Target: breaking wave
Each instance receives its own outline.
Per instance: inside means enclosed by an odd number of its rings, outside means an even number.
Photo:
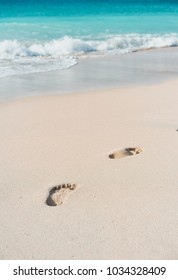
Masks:
[[[29,43],[16,40],[8,40],[0,41],[0,77],[11,76],[9,75],[32,73],[39,72],[43,72],[60,69],[65,69],[74,66],[77,62],[77,57],[84,56],[89,56],[92,54],[98,55],[119,54],[137,51],[145,49],[167,47],[173,47],[178,46],[178,33],[173,33],[171,34],[131,34],[99,36],[95,38],[74,38],[67,36],[62,37],[60,39],[43,42]]]

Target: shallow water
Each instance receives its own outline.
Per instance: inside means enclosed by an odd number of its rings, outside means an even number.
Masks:
[[[70,0],[66,1],[60,0],[1,0],[0,3],[0,78],[22,74],[44,72],[51,70],[58,70],[67,69],[76,65],[77,61],[80,63],[80,56],[91,57],[94,53],[96,57],[103,55],[123,54],[147,48],[171,47],[178,46],[178,1],[172,0],[112,0]]]

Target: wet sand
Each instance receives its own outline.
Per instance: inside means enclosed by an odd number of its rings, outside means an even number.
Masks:
[[[84,93],[89,91],[111,89],[116,88],[131,87],[156,84],[173,79],[178,78],[178,47],[173,48],[169,48],[155,49],[120,55],[103,56],[99,57],[95,56],[88,58],[79,57],[77,65],[69,69],[63,70],[13,76],[0,79],[0,101],[9,100],[33,96],[58,95],[68,94],[81,92]]]

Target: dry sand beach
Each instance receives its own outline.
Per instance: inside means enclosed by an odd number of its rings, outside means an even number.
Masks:
[[[0,199],[1,203],[0,216],[0,259],[178,259],[178,131],[178,80],[171,80],[157,84],[89,92],[85,94],[79,93],[63,96],[46,96],[30,97],[18,100],[1,102],[0,107],[0,129],[1,133],[0,142]],[[75,186],[59,187],[54,190],[52,188],[61,184],[76,184]],[[57,200],[60,205],[55,207],[48,200]],[[61,202],[61,193],[65,198]],[[128,148],[138,148],[136,151]]]

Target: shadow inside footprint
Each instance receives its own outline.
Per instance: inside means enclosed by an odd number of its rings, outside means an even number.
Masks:
[[[52,188],[49,192],[49,195],[46,201],[46,204],[49,206],[57,206],[63,204],[63,202],[68,195],[79,186],[76,184],[62,184],[57,186],[56,186]]]
[[[112,159],[122,158],[123,157],[135,155],[140,153],[143,152],[143,149],[139,147],[128,147],[130,148],[126,148],[122,150],[119,150],[113,153],[109,154],[109,158]]]

